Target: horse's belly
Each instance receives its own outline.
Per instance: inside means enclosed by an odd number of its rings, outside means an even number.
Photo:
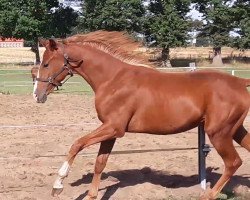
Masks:
[[[128,132],[140,132],[158,134],[173,134],[186,131],[191,129],[195,127],[199,124],[202,119],[203,114],[202,109],[196,106],[192,105],[185,104],[177,105],[173,104],[172,106],[162,106],[164,105],[158,106],[147,106],[140,110],[134,113],[128,125]]]
[[[179,122],[175,122],[171,121],[171,122],[167,120],[163,120],[158,118],[153,120],[153,122],[149,122],[148,120],[139,119],[137,121],[136,119],[131,121],[129,124],[127,131],[130,132],[146,133],[157,134],[173,134],[183,132],[191,129],[197,127],[201,120],[203,120],[199,117],[194,118],[189,120],[180,120]]]

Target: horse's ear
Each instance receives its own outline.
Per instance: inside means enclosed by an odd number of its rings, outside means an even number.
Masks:
[[[58,45],[56,41],[53,39],[49,39],[49,47],[51,51],[57,50],[58,49]]]

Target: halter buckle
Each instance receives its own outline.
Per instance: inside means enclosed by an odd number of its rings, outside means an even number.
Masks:
[[[51,76],[50,78],[49,76],[48,81],[50,84],[55,84],[53,82],[53,78]]]

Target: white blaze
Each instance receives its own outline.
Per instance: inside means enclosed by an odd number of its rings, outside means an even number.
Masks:
[[[36,79],[33,90],[33,96],[36,101],[37,101],[37,95],[35,93],[37,88],[38,82]],[[38,69],[37,76],[36,78],[39,78],[39,71]]]

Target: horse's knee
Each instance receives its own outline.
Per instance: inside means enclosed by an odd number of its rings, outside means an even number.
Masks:
[[[75,155],[80,151],[82,150],[82,146],[78,141],[76,142],[72,145],[70,149],[69,154],[74,155]]]

